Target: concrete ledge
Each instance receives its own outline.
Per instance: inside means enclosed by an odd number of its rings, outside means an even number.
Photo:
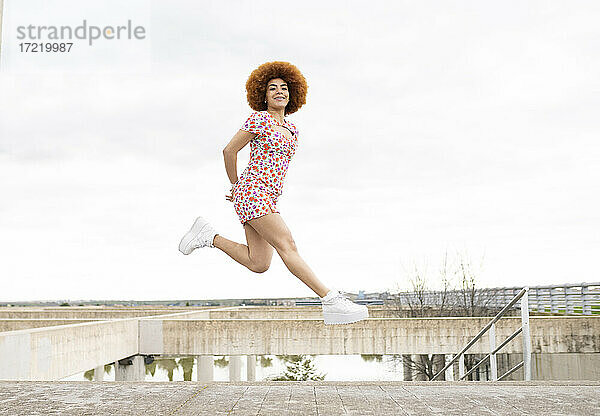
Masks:
[[[195,311],[190,309],[182,310],[170,310],[166,309],[154,310],[146,310],[134,308],[122,310],[100,309],[77,309],[64,307],[63,309],[50,310],[25,310],[13,308],[0,309],[0,319],[105,319],[122,319],[136,317],[155,316],[160,315],[171,314],[179,312],[188,312]],[[202,312],[202,310],[197,310],[197,312]]]
[[[56,380],[134,355],[140,352],[140,342],[152,349],[159,349],[164,341],[159,330],[162,325],[160,318],[168,317],[184,319],[191,318],[208,317],[208,313],[212,308],[157,315],[158,321],[151,320],[154,316],[104,320],[83,320],[83,323],[72,323],[59,319],[22,319],[10,318],[0,321],[0,325],[16,328],[33,326],[36,328],[10,330],[0,332],[0,380]],[[31,311],[35,316],[46,311]],[[135,309],[126,313],[135,313]],[[143,330],[141,337],[140,326]]]
[[[321,319],[209,319],[214,309],[189,311],[145,317],[92,322],[4,332],[0,332],[0,380],[55,380],[136,354],[196,355],[335,354],[452,354],[457,352],[489,322],[489,318],[373,318],[348,325],[325,325]],[[600,353],[600,317],[569,316],[565,317],[530,317],[533,353]],[[496,324],[497,344],[520,326],[520,317],[507,317]],[[484,337],[467,352],[473,354],[489,352],[488,337]],[[519,337],[503,348],[502,353],[521,353],[521,341]],[[231,307],[230,312],[240,308]]]
[[[163,345],[159,352],[145,344],[139,353],[146,354],[198,355],[213,354],[233,355],[258,354],[450,354],[458,352],[465,345],[489,322],[489,318],[372,318],[350,325],[326,325],[319,319],[248,319],[174,320],[162,319],[162,331]],[[600,352],[600,317],[531,317],[530,321],[533,352],[555,353],[568,352],[578,352],[583,353]],[[520,317],[509,317],[499,321],[496,326],[497,343],[506,338],[521,325]],[[472,354],[489,352],[489,338],[485,336],[468,351]],[[517,337],[502,349],[503,353],[522,353],[521,339]],[[153,343],[155,349],[157,339]]]
[[[27,329],[66,325],[89,322],[93,322],[104,321],[100,319],[54,319],[50,318],[42,319],[4,319],[0,318],[0,332],[4,332]]]
[[[136,354],[139,348],[138,339],[138,318],[105,321],[13,331],[0,333],[0,380],[55,380]]]

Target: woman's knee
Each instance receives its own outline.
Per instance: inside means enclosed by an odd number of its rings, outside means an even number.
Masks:
[[[290,234],[279,239],[275,242],[275,248],[279,253],[284,252],[297,252],[297,247],[294,240]]]
[[[261,262],[256,262],[251,265],[250,270],[256,273],[263,273],[267,271],[269,269],[270,265],[270,261],[259,261]]]

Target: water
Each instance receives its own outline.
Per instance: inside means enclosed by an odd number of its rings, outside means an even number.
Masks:
[[[312,363],[315,375],[324,375],[324,381],[391,381],[404,379],[399,355],[317,355],[315,356],[306,356]],[[146,366],[146,372],[145,381],[156,382],[172,381],[197,380],[197,360],[188,355],[187,357],[155,357],[154,363]],[[256,381],[264,381],[284,374],[287,366],[283,356],[268,355],[258,356],[256,358]],[[215,356],[213,361],[214,381],[229,381],[229,356]],[[94,370],[83,373],[79,373],[63,379],[70,381],[78,381],[91,379]],[[105,366],[104,381],[114,381],[115,377],[114,365]],[[246,358],[242,355],[241,380],[247,380]]]

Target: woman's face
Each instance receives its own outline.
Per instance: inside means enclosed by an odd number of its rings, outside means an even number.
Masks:
[[[274,78],[276,79],[269,80],[267,86],[266,95],[267,107],[271,109],[278,110],[284,109],[289,102],[289,93],[287,83],[283,79],[279,78]]]

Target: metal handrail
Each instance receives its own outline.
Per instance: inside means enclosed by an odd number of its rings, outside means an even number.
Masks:
[[[468,372],[464,374],[461,378],[465,378],[467,377],[482,364],[493,355],[494,355],[503,347],[515,338],[519,334],[521,333],[523,328],[519,327],[517,330],[506,339],[497,347],[489,353],[469,370]],[[508,373],[503,376],[503,377],[508,375]],[[521,366],[523,363],[521,361]]]
[[[524,361],[522,361],[516,365],[511,369],[505,373],[505,374],[498,378],[498,381],[500,381],[514,372],[519,369],[524,365]]]
[[[468,372],[463,375],[462,375],[461,379],[468,377],[471,373],[472,373],[484,362],[491,356],[491,352],[490,354],[488,354],[481,360],[468,371]]]
[[[593,282],[589,283],[572,283],[557,285],[530,286],[528,295],[530,311],[538,313],[546,313],[572,315],[591,315],[600,313],[600,282]],[[396,295],[401,301],[410,304],[418,303],[428,307],[433,307],[443,305],[451,307],[463,307],[460,299],[463,292],[459,290],[437,291],[425,291],[417,295],[411,292],[401,292]],[[490,309],[502,307],[507,301],[512,299],[523,287],[495,287],[493,288],[482,288],[475,291],[473,300],[476,306]]]
[[[486,325],[468,344],[445,365],[443,369],[433,376],[432,381],[436,380],[443,373],[459,359],[459,380],[465,378],[478,368],[484,362],[489,359],[491,367],[492,377],[493,381],[501,380],[522,366],[524,367],[524,379],[527,381],[531,380],[531,342],[529,328],[529,317],[528,296],[529,288],[525,287]],[[523,361],[519,364],[500,377],[497,374],[497,352],[520,333],[523,335]],[[514,332],[497,347],[495,344],[495,324],[518,300],[521,300],[521,327]],[[490,352],[467,372],[463,374],[464,353],[482,337],[490,329]]]

